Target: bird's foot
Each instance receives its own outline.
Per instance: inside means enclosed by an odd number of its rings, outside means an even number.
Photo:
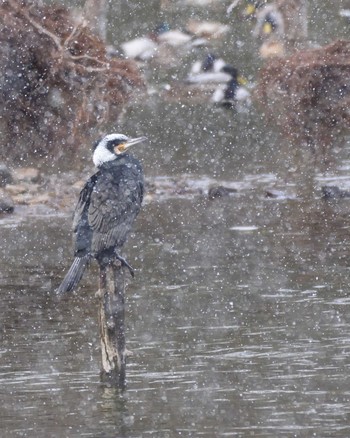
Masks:
[[[128,268],[129,272],[133,279],[135,275],[134,270],[131,266],[127,261],[127,260],[118,254],[115,254],[118,261],[119,260],[121,263],[122,267],[124,267]]]

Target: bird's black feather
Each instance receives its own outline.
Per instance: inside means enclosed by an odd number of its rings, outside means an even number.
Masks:
[[[130,155],[125,153],[99,166],[99,170],[89,179],[81,191],[75,211],[73,222],[75,260],[58,290],[60,292],[70,291],[76,287],[82,276],[88,261],[92,258],[96,258],[101,265],[109,262],[118,255],[121,248],[125,242],[135,219],[140,210],[144,191],[143,171],[139,161]]]

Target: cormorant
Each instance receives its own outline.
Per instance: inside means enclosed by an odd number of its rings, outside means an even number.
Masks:
[[[95,144],[93,151],[93,161],[98,170],[94,175],[90,177],[81,191],[74,215],[73,223],[75,258],[69,270],[57,291],[58,294],[71,291],[78,285],[90,260],[95,257],[102,269],[116,259],[120,260],[123,265],[129,268],[132,276],[134,271],[124,258],[120,256],[120,251],[127,238],[133,223],[140,210],[143,197],[144,187],[143,171],[140,162],[127,152],[130,146],[145,141],[147,137],[129,138],[122,134],[110,134]]]

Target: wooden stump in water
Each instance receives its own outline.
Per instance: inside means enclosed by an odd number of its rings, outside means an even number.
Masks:
[[[100,292],[99,319],[102,360],[101,380],[105,383],[125,390],[126,366],[125,327],[124,321],[125,309],[125,301],[124,297],[125,291],[125,283],[124,270],[121,265],[117,260],[115,263],[104,268],[100,268]]]

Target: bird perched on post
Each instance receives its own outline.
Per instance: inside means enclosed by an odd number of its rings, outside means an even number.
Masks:
[[[133,270],[126,260],[120,255],[120,251],[126,240],[134,221],[140,210],[144,191],[144,182],[142,166],[138,160],[128,153],[130,147],[146,140],[146,137],[130,138],[122,134],[110,134],[95,144],[93,151],[93,161],[98,170],[94,175],[90,177],[81,191],[74,215],[73,223],[75,258],[68,272],[58,289],[57,293],[69,292],[76,288],[84,273],[85,269],[92,258],[96,259],[102,270],[116,259],[129,269],[132,276],[134,275]]]

